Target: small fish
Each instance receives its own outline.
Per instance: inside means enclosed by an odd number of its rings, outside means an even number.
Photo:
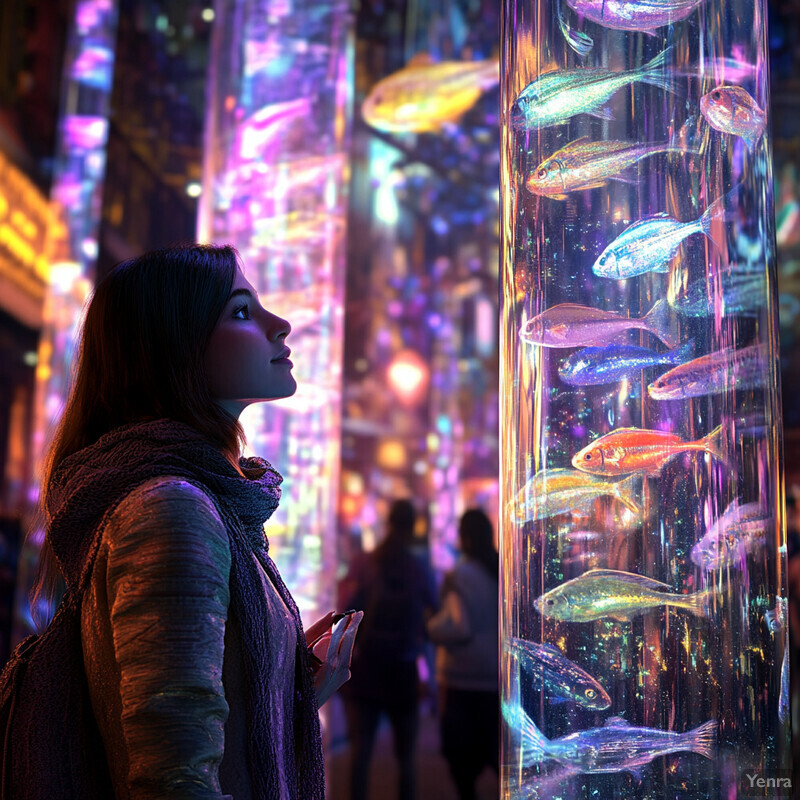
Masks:
[[[428,54],[418,54],[401,70],[379,81],[372,89],[362,105],[362,114],[365,121],[374,128],[389,133],[421,132],[439,132],[445,123],[456,121],[475,104],[483,92],[499,82],[499,62],[495,60],[468,62],[446,62],[434,63]]]
[[[620,428],[596,439],[572,458],[572,466],[586,472],[607,477],[638,473],[651,477],[658,476],[668,462],[682,453],[692,451],[705,452],[724,462],[725,456],[722,446],[724,428],[720,425],[704,438],[696,441],[686,442],[677,435],[669,431],[652,430],[636,428]]]
[[[603,106],[618,89],[637,82],[651,84],[669,91],[673,90],[672,81],[665,71],[665,66],[671,53],[671,48],[667,48],[649,62],[638,68],[628,71],[615,71],[599,68],[592,68],[551,71],[537,77],[522,90],[512,105],[510,113],[510,124],[513,130],[522,131],[564,123],[577,114],[588,114],[607,120],[613,118],[610,111]]]
[[[706,278],[699,278],[688,286],[685,290],[668,291],[668,301],[670,306],[683,315],[690,317],[711,317],[717,314],[724,315],[738,314],[748,316],[757,316],[766,305],[766,280],[764,271],[741,271],[734,269],[724,275],[717,281],[710,281]]]
[[[621,717],[608,717],[602,727],[579,731],[551,740],[545,738],[518,702],[503,704],[503,716],[518,740],[523,757],[521,767],[527,768],[540,761],[551,759],[577,768],[583,773],[614,773],[628,771],[641,780],[643,767],[659,756],[685,751],[694,752],[711,760],[715,755],[717,722],[709,721],[683,734],[659,729],[631,726]]]
[[[677,594],[666,584],[628,572],[606,569],[593,569],[549,591],[534,601],[534,606],[543,616],[571,622],[586,622],[606,618],[627,622],[653,608],[663,606],[672,606],[684,609],[699,615],[708,614],[711,589],[687,595]]]
[[[590,20],[607,28],[655,34],[657,28],[673,24],[690,16],[704,0],[567,0],[568,5],[576,12]]]
[[[704,535],[692,548],[690,555],[692,562],[706,571],[712,571],[742,564],[748,554],[754,554],[765,544],[767,535],[772,527],[772,519],[762,504],[756,502],[740,504],[738,498],[729,505],[725,511],[709,528]]]
[[[743,391],[753,389],[765,385],[769,376],[767,368],[769,351],[765,344],[750,346],[742,349],[726,348],[682,364],[663,374],[648,386],[648,395],[655,400],[671,400],[702,396],[730,391],[734,389]]]
[[[724,214],[724,204],[715,200],[697,220],[683,223],[663,213],[644,218],[632,224],[609,245],[605,249],[593,264],[592,271],[601,278],[624,279],[650,272],[669,273],[670,263],[682,242],[690,236],[701,233],[711,238],[711,226],[713,221]]]
[[[572,354],[560,365],[558,375],[566,384],[578,386],[601,385],[638,377],[642,370],[661,365],[672,365],[681,364],[691,358],[694,343],[690,342],[680,348],[661,353],[639,346],[613,344],[600,347],[587,347]]]
[[[644,317],[634,318],[625,317],[618,313],[570,303],[560,304],[550,308],[528,321],[520,330],[520,338],[526,343],[555,348],[603,345],[628,330],[645,330],[657,337],[669,347],[677,346],[677,336],[671,321],[667,302],[663,299],[658,301]]]
[[[635,515],[641,516],[642,510],[633,497],[636,489],[635,476],[619,482],[608,481],[576,470],[555,468],[541,470],[534,475],[519,492],[516,500],[512,501],[510,511],[519,524],[577,510],[585,510],[598,499],[604,496],[613,496],[621,502]]]
[[[735,135],[745,140],[749,149],[753,148],[765,131],[767,122],[765,111],[760,108],[753,97],[743,87],[731,85],[721,85],[700,98],[700,111],[711,127],[718,131]]]
[[[506,650],[515,657],[538,690],[544,689],[548,692],[594,710],[603,710],[610,707],[611,699],[599,682],[550,644],[532,642],[511,636],[506,642]]]
[[[687,153],[686,148],[666,143],[647,144],[643,145],[626,141],[608,140],[593,142],[587,137],[582,137],[569,143],[544,160],[537,168],[532,171],[526,182],[526,187],[531,193],[559,200],[566,200],[570,192],[604,187],[611,179],[628,181],[621,173],[645,157],[661,153]]]

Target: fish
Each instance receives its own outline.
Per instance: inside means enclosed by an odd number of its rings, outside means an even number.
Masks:
[[[691,561],[705,571],[712,571],[742,564],[748,554],[754,554],[765,544],[767,535],[773,526],[773,520],[761,503],[755,502],[740,504],[738,497],[726,509],[723,513],[708,529],[702,538],[695,543],[690,552]]]
[[[733,389],[745,391],[766,385],[768,378],[769,350],[765,344],[738,349],[730,347],[703,356],[679,365],[660,376],[648,386],[648,395],[655,400],[672,400],[703,396],[729,391]]]
[[[584,68],[568,70],[553,70],[538,76],[519,93],[511,106],[509,120],[512,130],[521,131],[561,124],[578,114],[588,114],[608,120],[613,118],[611,112],[603,106],[617,90],[637,82],[650,84],[673,92],[672,80],[665,72],[665,67],[673,50],[668,47],[650,61],[640,67],[627,71],[617,71],[600,68]]]
[[[623,344],[612,344],[599,347],[588,347],[575,352],[563,361],[558,371],[559,376],[565,383],[575,386],[601,385],[638,377],[642,370],[663,365],[678,365],[690,360],[695,343],[691,341],[681,347],[662,353],[638,346]]]
[[[439,133],[445,123],[455,122],[477,102],[483,92],[499,83],[499,61],[495,59],[469,62],[446,61],[435,63],[428,54],[416,54],[404,68],[379,81],[372,89],[362,104],[362,116],[369,125],[378,130],[389,133]]]
[[[545,738],[518,701],[503,704],[503,716],[519,742],[522,756],[521,765],[523,769],[543,760],[552,759],[579,769],[583,773],[614,773],[626,771],[641,779],[643,773],[642,768],[659,756],[686,751],[694,752],[708,759],[713,759],[716,747],[717,722],[710,720],[685,733],[680,733],[652,728],[630,726],[622,717],[616,716],[606,719],[603,726],[575,732],[552,740]]]
[[[630,31],[637,31],[654,35],[657,28],[673,24],[690,16],[704,0],[567,0],[568,6],[589,20],[610,29]]]
[[[694,151],[668,143],[644,144],[618,140],[590,141],[587,135],[569,143],[544,160],[530,174],[526,181],[526,187],[531,193],[557,200],[566,200],[570,192],[601,188],[611,180],[629,180],[620,174],[643,158],[660,153],[676,153],[683,154]]]
[[[511,501],[509,510],[519,524],[534,520],[542,519],[568,512],[586,509],[599,498],[606,496],[615,497],[635,515],[641,516],[642,510],[634,497],[637,487],[634,475],[630,479],[617,482],[610,481],[579,471],[561,468],[549,468],[538,471],[519,492],[516,499]]]
[[[694,614],[703,615],[708,614],[711,589],[686,595],[674,593],[670,586],[646,577],[623,571],[607,569],[593,569],[552,589],[534,601],[534,606],[542,616],[572,622],[586,622],[607,618],[627,622],[655,607],[672,606],[687,610]]]
[[[650,272],[667,273],[681,243],[690,236],[702,233],[711,239],[711,227],[713,222],[725,214],[724,204],[717,199],[696,221],[680,222],[667,214],[661,213],[641,219],[631,225],[603,250],[592,266],[593,273],[601,277],[616,279],[625,279]]]
[[[686,442],[674,433],[668,431],[634,428],[620,428],[596,439],[573,457],[572,464],[574,468],[597,475],[608,477],[634,473],[657,477],[667,463],[684,452],[697,451],[708,453],[722,462],[726,461],[723,449],[724,428],[721,424],[701,440]]]
[[[722,84],[700,98],[700,111],[711,127],[718,131],[738,136],[746,142],[748,148],[752,150],[765,131],[767,123],[766,113],[746,90],[740,86]]]
[[[683,315],[694,318],[736,314],[747,316],[757,316],[766,305],[766,279],[764,270],[756,271],[741,271],[734,268],[729,272],[724,273],[718,281],[700,278],[693,282],[684,290],[668,291],[667,298],[670,306]]]
[[[677,333],[671,320],[667,301],[662,299],[655,303],[651,310],[642,318],[626,317],[618,313],[570,303],[556,305],[527,321],[520,331],[520,339],[526,343],[552,348],[565,348],[602,345],[628,330],[645,330],[658,338],[669,347],[677,346]]]
[[[557,648],[550,644],[533,642],[510,636],[506,641],[506,650],[517,659],[537,690],[545,690],[558,697],[566,699],[593,710],[603,710],[610,707],[611,699],[600,683],[588,673],[561,653]]]

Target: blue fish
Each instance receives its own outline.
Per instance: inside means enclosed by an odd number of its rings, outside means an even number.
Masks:
[[[704,277],[693,282],[684,290],[668,294],[668,304],[684,316],[699,318],[703,317],[707,318],[712,317],[718,312],[723,315],[757,316],[767,304],[766,280],[764,271],[741,271],[734,268],[731,272],[710,280]]]
[[[681,243],[690,236],[701,233],[710,238],[712,222],[725,214],[724,204],[718,199],[708,207],[701,217],[691,222],[681,222],[664,213],[658,214],[639,220],[631,225],[610,244],[604,250],[593,265],[592,270],[597,276],[615,279],[624,279],[651,272],[668,273],[670,262],[676,254]]]
[[[538,690],[544,689],[560,697],[577,703],[590,709],[599,710],[607,709],[611,704],[610,697],[598,681],[576,664],[567,658],[556,648],[550,644],[533,642],[510,636],[506,644],[506,650],[515,657]]]
[[[661,365],[679,365],[692,358],[693,342],[689,342],[682,347],[662,353],[640,346],[617,344],[612,344],[601,347],[588,347],[575,352],[563,361],[559,369],[559,376],[565,383],[575,386],[599,385],[618,382],[630,378],[638,377],[642,370]]]
[[[576,767],[583,773],[615,773],[626,771],[641,779],[643,767],[657,757],[677,752],[692,751],[712,760],[715,751],[717,723],[711,720],[684,734],[657,729],[631,726],[621,717],[611,717],[605,721],[604,726],[575,732],[553,740],[547,739],[538,729],[519,703],[503,703],[503,715],[518,741],[523,754],[523,769],[548,758]]]

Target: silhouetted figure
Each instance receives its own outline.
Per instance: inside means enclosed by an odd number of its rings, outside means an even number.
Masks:
[[[476,781],[486,765],[499,772],[499,732],[500,720],[498,654],[498,629],[499,557],[494,547],[492,523],[481,509],[472,509],[464,513],[459,523],[459,542],[462,555],[452,571],[446,575],[442,590],[442,605],[440,611],[428,621],[427,628],[431,640],[437,643],[436,676],[441,695],[440,726],[442,753],[447,760],[461,800],[474,800],[476,796]]]
[[[414,506],[407,500],[398,500],[392,504],[389,515],[387,536],[374,552],[364,556],[352,566],[349,578],[355,588],[348,605],[364,609],[364,617],[351,666],[351,679],[344,693],[352,755],[351,774],[351,800],[366,800],[371,759],[376,735],[382,714],[388,716],[393,732],[394,750],[399,766],[398,800],[414,800],[416,793],[415,751],[419,722],[419,683],[417,663],[425,638],[424,617],[435,609],[436,599],[433,577],[429,565],[412,550],[415,520]]]

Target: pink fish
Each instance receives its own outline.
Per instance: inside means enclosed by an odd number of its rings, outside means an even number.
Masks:
[[[760,108],[753,97],[743,87],[730,85],[721,85],[700,98],[700,110],[711,127],[721,132],[733,134],[745,140],[749,149],[753,148],[764,132],[767,123],[765,111]]]
[[[671,348],[677,346],[678,340],[671,324],[669,310],[666,299],[658,301],[643,318],[629,318],[617,313],[571,303],[560,304],[543,312],[527,322],[520,332],[520,338],[527,343],[556,348],[564,348],[605,344],[628,330],[647,330]]]

